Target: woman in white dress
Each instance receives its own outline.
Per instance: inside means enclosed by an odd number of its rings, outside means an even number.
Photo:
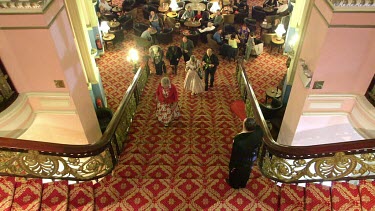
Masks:
[[[184,83],[184,89],[185,89],[192,92],[191,93],[193,96],[194,94],[198,94],[204,91],[204,85],[202,80],[198,73],[198,72],[201,67],[201,63],[193,54],[190,58],[190,60],[186,63],[186,67],[185,70],[187,73]]]

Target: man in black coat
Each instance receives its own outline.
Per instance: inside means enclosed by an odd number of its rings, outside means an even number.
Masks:
[[[245,188],[250,175],[254,160],[256,159],[258,149],[262,141],[263,132],[258,125],[257,127],[255,120],[252,118],[246,118],[243,123],[243,131],[235,136],[233,142],[232,151],[229,166],[229,178],[225,180],[231,187],[236,189],[241,188]]]
[[[202,60],[203,64],[203,68],[205,72],[205,91],[208,91],[208,82],[210,81],[210,86],[212,89],[214,81],[214,77],[218,64],[219,66],[219,62],[218,58],[213,52],[211,48],[209,48],[206,53],[203,57]],[[210,76],[210,80],[209,79]]]
[[[166,58],[170,61],[170,65],[173,66],[173,72],[176,76],[177,72],[177,67],[180,59],[182,55],[182,52],[180,47],[176,46],[170,46],[167,51]]]

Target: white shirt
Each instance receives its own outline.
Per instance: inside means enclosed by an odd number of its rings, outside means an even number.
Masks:
[[[206,32],[207,31],[211,31],[215,29],[215,26],[211,25],[213,26],[209,26],[203,29],[198,29],[200,33]]]

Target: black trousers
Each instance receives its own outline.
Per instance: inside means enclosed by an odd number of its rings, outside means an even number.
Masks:
[[[205,71],[205,89],[207,92],[208,88],[208,83],[210,83],[210,87],[213,87],[214,80],[214,76],[216,71],[215,69],[207,68]]]
[[[154,63],[156,72],[156,75],[162,75],[163,73],[163,66],[164,62],[159,62],[158,64]]]
[[[183,57],[185,62],[189,61],[190,59],[190,55],[186,54],[188,53],[183,52]]]
[[[251,163],[240,166],[230,168],[229,171],[229,184],[231,187],[236,189],[241,188],[245,188],[250,176],[253,163],[252,161]]]

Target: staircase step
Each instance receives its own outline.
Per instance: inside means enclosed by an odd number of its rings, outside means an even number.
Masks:
[[[274,192],[274,188],[278,186],[270,187],[266,181],[262,182],[267,184],[262,192],[269,195],[263,195],[263,201],[259,201],[251,199],[249,190],[250,184],[245,189],[235,190],[225,183],[225,179],[211,179],[207,180],[203,179],[130,179],[109,177],[111,178],[103,180],[95,185],[96,210],[221,210],[253,210],[251,205],[257,204],[261,208],[269,208],[264,210],[273,210],[270,205],[263,204],[268,203],[267,196],[271,197],[270,201],[275,200],[277,205],[277,196]]]
[[[361,181],[360,182],[359,188],[361,199],[362,211],[373,210],[375,209],[375,181],[363,180]]]
[[[151,165],[147,166],[135,165],[122,165],[115,169],[114,176],[126,178],[142,178],[153,179],[170,179],[174,178],[179,179],[220,179],[227,178],[228,174],[228,166],[182,166],[174,165],[176,166],[164,165]]]
[[[37,211],[40,209],[42,190],[42,180],[40,179],[34,179],[16,178],[16,187],[14,196],[11,210],[22,210],[33,211],[33,210]]]
[[[229,138],[235,136],[235,132],[232,135],[224,136],[219,133],[223,133],[230,132],[227,130],[213,133],[212,137],[215,137],[214,141],[213,139],[206,135],[192,135],[192,133],[184,134],[178,134],[179,132],[184,133],[186,132],[182,131],[175,131],[173,130],[169,132],[169,136],[165,137],[161,134],[157,134],[143,135],[139,133],[133,134],[135,133],[129,134],[129,139],[131,143],[138,144],[204,144],[208,143],[215,144],[232,144],[234,138]],[[196,132],[201,132],[200,130]]]
[[[246,187],[249,192],[249,197],[246,198],[250,198],[254,199],[254,203],[252,204],[246,205],[248,204],[242,204],[242,206],[246,206],[240,209],[241,210],[267,210],[271,211],[278,210],[279,205],[279,201],[280,187],[276,185],[276,183],[267,178],[263,177],[259,177],[254,179],[250,179]],[[237,198],[237,202],[239,197],[234,194],[232,197]]]
[[[330,197],[331,192],[330,187],[324,185],[312,183],[308,183],[306,186],[306,198],[305,202],[306,206],[306,210],[313,210],[330,211],[331,209],[331,195]]]
[[[0,210],[5,211],[9,211],[11,210],[12,202],[14,195],[16,183],[14,177],[1,176],[0,179]]]
[[[178,154],[176,153],[185,154],[231,154],[231,148],[232,144],[219,144],[215,145],[211,144],[138,144],[130,143],[125,146],[124,153],[139,153],[152,154],[157,153],[162,154],[160,153]]]
[[[332,210],[336,211],[347,210],[356,210],[360,211],[361,210],[361,206],[358,187],[355,185],[351,184],[347,182],[333,182],[332,185],[331,189],[332,205]]]
[[[230,154],[149,154],[131,153],[123,154],[120,159],[119,164],[122,165],[182,165],[180,166],[187,165],[196,165],[209,166],[216,165],[216,166],[220,165],[227,166],[229,162],[230,158]]]
[[[69,210],[86,210],[84,211],[94,210],[94,187],[91,181],[87,181],[89,182],[84,182],[76,184],[73,184],[69,185]]]
[[[304,187],[302,187],[295,185],[288,184],[284,184],[281,186],[280,201],[280,209],[281,211],[285,210],[302,211],[304,210]]]
[[[48,183],[43,184],[43,193],[42,198],[41,211],[67,210],[68,208],[68,198],[69,192],[68,181],[64,180],[65,181],[59,181]]]

